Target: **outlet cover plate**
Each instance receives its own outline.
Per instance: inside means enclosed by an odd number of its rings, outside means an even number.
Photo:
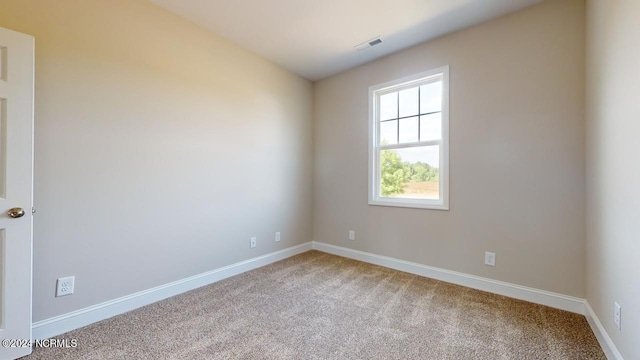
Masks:
[[[485,252],[485,265],[494,266],[495,266],[496,254],[492,252]]]
[[[56,293],[56,297],[64,296],[73,294],[74,290],[74,288],[75,276],[69,276],[71,277],[58,278],[57,280]]]

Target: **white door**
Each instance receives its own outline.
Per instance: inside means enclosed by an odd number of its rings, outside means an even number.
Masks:
[[[34,39],[30,36],[6,29],[0,27],[0,337],[2,341],[0,348],[0,359],[13,359],[29,354],[31,350],[27,343],[31,338],[32,231],[33,135],[34,52]],[[6,341],[14,338],[18,341]]]

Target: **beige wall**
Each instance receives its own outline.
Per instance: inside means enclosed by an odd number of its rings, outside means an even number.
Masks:
[[[314,178],[314,240],[466,273],[580,297],[585,296],[584,146],[584,1],[548,1],[525,10],[403,51],[316,83],[314,98],[315,173]],[[450,190],[450,211],[426,210],[367,206],[368,116],[367,87],[441,66],[450,64]],[[497,252],[497,267],[484,266],[484,251]],[[348,230],[356,230],[356,241],[347,240]]]
[[[426,43],[318,82],[315,86],[279,67],[142,0],[3,0],[0,4],[0,25],[36,36],[36,147],[34,267],[34,322],[313,239],[319,241],[556,292],[587,298],[627,359],[640,356],[631,344],[631,334],[639,334],[640,313],[630,305],[640,300],[639,271],[634,261],[640,250],[633,239],[640,193],[633,190],[640,179],[637,167],[632,167],[639,110],[633,95],[640,82],[636,69],[640,56],[630,33],[638,32],[637,3],[589,1],[588,202],[587,227],[584,220],[584,5],[582,0],[548,1],[523,11]],[[450,212],[367,206],[367,90],[369,86],[447,64],[451,65],[451,208]],[[55,299],[55,278],[76,275],[76,294]],[[610,314],[614,299],[624,305],[623,332],[615,331]],[[497,252],[497,267],[483,266],[484,250]],[[588,233],[587,282],[585,291],[585,227]],[[249,250],[248,239],[257,235],[258,249]],[[357,241],[347,241],[347,230],[357,230]],[[273,243],[274,231],[283,231],[283,241]],[[316,122],[312,135],[312,107]]]
[[[312,156],[312,84],[143,0],[4,0],[0,2],[0,26],[36,36],[35,218],[34,223],[34,322],[311,240]],[[75,295],[54,298],[56,277],[76,275]],[[249,250],[249,237],[258,236],[258,248]],[[274,231],[282,231],[282,242],[274,243]]]
[[[640,334],[640,174],[638,142],[640,137],[640,48],[638,42],[640,31],[640,2],[624,0],[589,0],[587,8],[587,234],[587,299],[625,359],[640,359],[640,347],[638,342]],[[613,304],[615,300],[622,306],[622,330],[618,331],[613,322]]]

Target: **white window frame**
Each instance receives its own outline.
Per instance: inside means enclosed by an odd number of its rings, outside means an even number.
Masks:
[[[373,205],[443,210],[449,210],[449,65],[373,86],[369,87],[369,174],[368,179],[369,205]],[[442,110],[441,114],[442,128],[442,137],[438,140],[423,141],[393,145],[386,145],[385,149],[398,149],[419,146],[439,145],[439,155],[440,159],[439,170],[439,199],[415,199],[384,197],[380,195],[380,173],[379,168],[380,164],[379,129],[380,125],[379,116],[379,97],[385,93],[398,91],[407,88],[413,87],[429,78],[442,77]]]

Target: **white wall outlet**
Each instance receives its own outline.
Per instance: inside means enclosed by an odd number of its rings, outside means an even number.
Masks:
[[[57,278],[56,297],[58,297],[73,294],[74,290],[74,285],[75,277],[73,276],[69,276],[71,277]]]
[[[251,237],[250,242],[250,246],[251,248],[255,248],[257,244],[257,238],[255,237]]]
[[[494,266],[495,266],[496,256],[496,254],[492,252],[485,252],[485,265]]]
[[[349,240],[355,240],[355,231],[351,230],[349,232]]]
[[[614,302],[614,322],[618,330],[621,330],[621,306],[616,302]]]
[[[276,232],[275,235],[275,241],[278,242],[281,240],[281,234],[280,232]]]

